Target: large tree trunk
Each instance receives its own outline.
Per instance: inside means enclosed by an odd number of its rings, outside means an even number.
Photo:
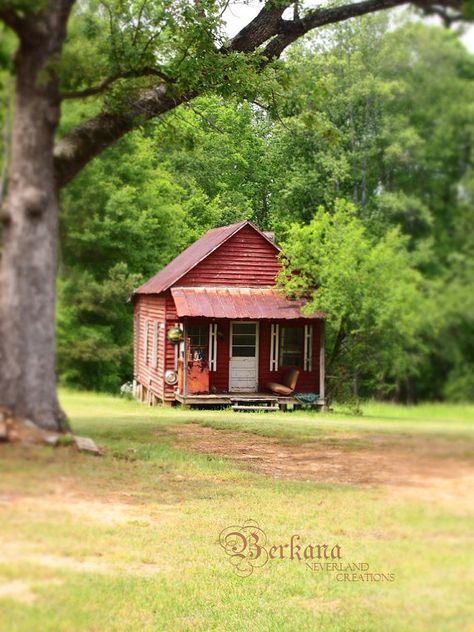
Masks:
[[[49,5],[55,7],[31,24],[25,24],[15,59],[17,77],[14,118],[7,196],[1,211],[3,227],[0,266],[0,404],[13,410],[17,415],[29,418],[41,427],[59,430],[65,427],[65,418],[57,399],[54,361],[55,355],[55,287],[57,260],[58,194],[53,165],[53,140],[59,117],[59,94],[54,61],[62,46],[70,3],[56,0]]]

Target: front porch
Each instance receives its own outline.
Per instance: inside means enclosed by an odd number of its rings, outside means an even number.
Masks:
[[[278,411],[310,406],[320,409],[325,406],[324,393],[324,349],[323,320],[306,318],[252,319],[211,318],[178,314],[179,324],[174,331],[181,330],[180,341],[175,348],[176,383],[172,399],[186,407],[229,407],[237,411]],[[306,402],[301,398],[296,397],[297,392],[309,398]],[[297,373],[293,381],[292,374]]]
[[[270,393],[243,393],[195,394],[185,396],[177,392],[174,398],[182,405],[188,407],[230,407],[236,411],[256,411],[260,410],[268,412],[281,410],[286,411],[301,407],[303,405],[297,398],[290,396],[282,396]],[[323,408],[325,404],[324,400],[319,399],[312,405],[319,409]]]

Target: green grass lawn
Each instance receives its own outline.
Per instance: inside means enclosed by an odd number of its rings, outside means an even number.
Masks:
[[[341,410],[331,413],[241,414],[225,411],[204,412],[153,408],[107,396],[63,392],[62,401],[76,433],[90,436],[107,449],[101,458],[75,452],[72,448],[29,448],[0,445],[0,505],[1,525],[0,592],[0,630],[5,631],[211,631],[275,631],[406,632],[427,631],[458,632],[474,630],[472,587],[474,578],[473,513],[468,505],[452,497],[430,499],[429,495],[413,496],[388,486],[376,487],[273,479],[222,457],[194,452],[176,445],[175,425],[194,422],[220,429],[255,433],[295,445],[331,436],[336,444],[341,436],[341,459],[345,459],[342,437],[362,437],[366,446],[374,435],[422,437],[429,449],[430,441],[462,442],[466,449],[466,458],[472,458],[474,439],[474,406],[427,405],[403,408],[390,405],[366,404],[363,416],[353,417]],[[305,542],[340,544],[344,562],[366,562],[373,573],[394,573],[394,581],[365,582],[337,581],[335,572],[311,571],[303,561],[274,560],[245,578],[238,577],[218,541],[222,528],[255,519],[274,543],[287,543],[292,534],[300,534]]]

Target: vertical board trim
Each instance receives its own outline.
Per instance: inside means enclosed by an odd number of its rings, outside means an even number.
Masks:
[[[209,326],[209,371],[215,372],[217,369],[217,323],[210,323]]]
[[[148,354],[148,337],[149,323],[148,319],[145,319],[144,326],[144,363],[147,364]]]
[[[270,345],[270,371],[277,371],[279,366],[279,324],[273,323],[271,324]]]
[[[153,335],[152,358],[152,366],[153,368],[157,368],[158,346],[158,322],[154,320],[153,325]]]

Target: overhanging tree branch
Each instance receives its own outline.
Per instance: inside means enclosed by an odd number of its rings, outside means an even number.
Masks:
[[[118,112],[104,112],[74,128],[59,141],[55,148],[55,164],[57,183],[61,187],[68,183],[88,162],[131,130],[138,125],[173,109],[182,103],[198,96],[200,90],[179,94],[168,85],[177,79],[167,78],[166,82],[144,91],[133,101]],[[323,9],[317,9],[293,20],[284,20],[282,14],[293,2],[282,2],[275,6],[275,1],[267,2],[257,16],[247,25],[225,46],[218,51],[223,55],[235,53],[250,53],[258,51],[264,46],[263,53],[267,63],[278,58],[289,45],[305,34],[317,28],[352,18],[408,4],[411,0],[362,0],[364,1]],[[426,13],[444,7],[460,11],[460,0],[449,0],[435,2],[428,0],[411,1]],[[89,96],[106,90],[119,77],[107,79],[97,86],[73,95],[75,96]],[[63,98],[74,98],[65,94]]]
[[[160,78],[165,82],[171,84],[174,80],[161,70],[154,68],[144,68],[139,70],[133,70],[117,73],[105,79],[95,86],[76,91],[66,91],[61,93],[61,99],[79,99],[97,95],[103,93],[112,85],[119,80],[130,78],[136,78],[148,76],[155,76]]]
[[[179,105],[197,96],[195,93],[183,94],[176,97],[168,95],[164,83],[145,91],[127,108],[119,112],[104,112],[75,127],[58,142],[55,148],[55,167],[57,183],[60,187],[66,184],[92,159],[140,124],[167,112],[175,108]]]
[[[276,7],[269,1],[254,19],[247,25],[233,38],[228,46],[222,49],[222,52],[250,52],[254,51],[265,42],[272,37],[280,32],[283,27],[284,23],[282,16],[284,12],[291,4],[291,2],[286,2]]]
[[[411,0],[363,0],[365,1],[324,9],[318,9],[311,12],[300,19],[292,20],[282,20],[281,27],[281,33],[274,37],[264,50],[264,56],[270,59],[278,58],[287,47],[298,39],[312,30],[328,25],[337,23],[352,18],[408,4]]]

